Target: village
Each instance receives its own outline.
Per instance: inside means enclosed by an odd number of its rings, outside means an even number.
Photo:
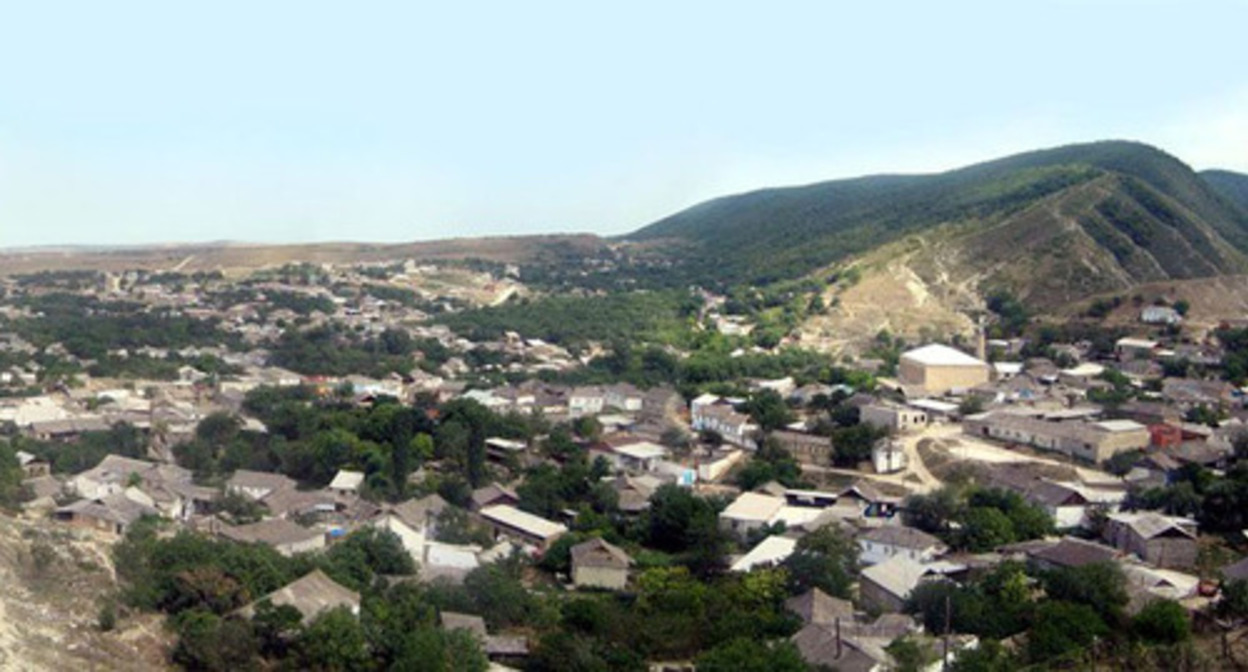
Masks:
[[[1026,339],[978,337],[962,346],[922,342],[897,353],[895,365],[862,356],[843,365],[867,386],[795,376],[742,379],[725,394],[622,382],[577,384],[560,381],[610,350],[607,344],[571,348],[513,331],[482,341],[438,323],[440,314],[505,302],[526,290],[513,269],[499,274],[404,263],[375,267],[280,269],[243,286],[224,278],[130,273],[84,278],[5,279],[0,334],[0,423],[21,469],[20,516],[117,543],[146,521],[165,520],[162,536],[186,532],[224,542],[269,547],[286,558],[322,555],[363,530],[388,531],[410,558],[417,583],[459,585],[482,567],[524,559],[523,585],[541,591],[635,594],[696,544],[654,548],[655,507],[688,495],[713,506],[718,541],[709,545],[711,574],[764,575],[819,552],[816,540],[831,534],[852,544],[849,579],[839,596],[815,579],[782,602],[797,629],[787,637],[806,664],[847,671],[899,669],[899,642],[920,642],[932,670],[978,649],[978,637],[923,617],[931,585],[966,586],[1014,562],[1043,572],[1112,565],[1125,577],[1128,619],[1160,600],[1179,605],[1189,621],[1217,613],[1228,582],[1248,580],[1241,521],[1212,521],[1206,509],[1164,495],[1199,479],[1226,478],[1248,449],[1244,391],[1219,375],[1228,348],[1217,336],[1242,326],[1232,320],[1220,330],[1185,332],[1182,313],[1169,306],[1141,306],[1134,332],[1099,346],[1087,341],[1049,344],[1046,357],[1026,355]],[[91,359],[69,342],[36,343],[32,334],[50,297],[77,296],[102,315],[113,302],[140,305],[139,313],[216,324],[212,337],[191,343],[107,349]],[[295,372],[276,343],[287,330],[313,334],[320,328],[395,347],[378,351],[377,361],[407,363],[388,372]],[[492,614],[440,610],[440,628],[470,633],[495,670],[527,668],[543,647],[531,623],[496,624]],[[344,586],[320,568],[228,612],[249,619],[264,604],[293,606],[305,624],[338,607],[360,615],[363,591]],[[416,446],[401,465],[386,430],[355,441],[284,419],[285,404],[374,417],[389,406],[413,411],[402,444]],[[997,524],[1023,509],[1044,513],[1038,525]],[[650,669],[694,669],[692,660],[647,658]],[[1010,503],[973,517],[986,493]],[[139,360],[162,375],[143,379],[130,371]],[[731,333],[743,320],[707,317]],[[276,444],[309,444],[307,459]],[[941,501],[970,498],[936,513]]]

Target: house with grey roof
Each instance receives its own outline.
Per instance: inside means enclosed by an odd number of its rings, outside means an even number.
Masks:
[[[116,492],[102,497],[79,500],[55,510],[54,517],[58,520],[79,527],[100,531],[111,535],[120,536],[124,535],[130,526],[145,516],[159,516],[160,512],[156,508],[130,497],[124,492]]]
[[[906,601],[915,587],[927,577],[937,575],[932,568],[905,555],[896,555],[884,561],[867,567],[860,574],[860,597],[865,606],[887,612],[899,612],[903,610]]]
[[[814,623],[826,625],[832,624],[838,619],[848,623],[856,616],[852,601],[831,596],[818,588],[812,588],[806,592],[788,599],[784,604],[785,608],[799,617],[803,623]]]
[[[887,525],[867,530],[856,539],[860,550],[860,561],[867,566],[883,562],[895,556],[902,555],[921,563],[928,563],[948,550],[946,546],[939,538],[917,529],[900,525]]]
[[[267,601],[274,606],[289,606],[300,612],[304,625],[313,620],[322,613],[338,607],[346,607],[352,614],[359,615],[360,595],[334,581],[320,570],[317,569],[289,584],[240,609],[237,613],[247,618],[252,618],[259,603]]]
[[[283,490],[293,490],[298,486],[296,481],[282,474],[241,469],[235,471],[226,484],[226,492],[244,496],[254,501],[262,501],[270,495]]]
[[[623,590],[627,583],[629,570],[633,562],[631,557],[622,549],[600,538],[595,538],[574,546],[570,549],[573,584],[579,588],[602,588],[612,590]]]
[[[1150,512],[1126,512],[1111,514],[1107,519],[1103,534],[1106,540],[1119,550],[1133,554],[1148,563],[1162,568],[1187,568],[1195,566],[1198,552],[1196,521],[1187,519]]]
[[[325,535],[323,531],[302,526],[283,518],[272,518],[249,524],[234,526],[219,526],[216,531],[221,537],[242,543],[256,543],[272,547],[285,556],[292,556],[298,553],[318,551],[325,547]]]

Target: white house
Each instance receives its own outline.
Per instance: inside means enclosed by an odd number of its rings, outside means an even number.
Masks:
[[[947,550],[944,544],[938,538],[914,528],[897,525],[888,525],[869,530],[858,537],[861,562],[867,565],[878,564],[896,556],[903,556],[920,563],[930,562]]]

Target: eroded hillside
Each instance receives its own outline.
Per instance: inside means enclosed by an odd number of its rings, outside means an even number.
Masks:
[[[0,516],[0,614],[0,669],[30,671],[94,670],[99,672],[167,669],[166,652],[170,639],[155,615],[119,619],[116,629],[106,633],[99,628],[100,607],[115,587],[107,544],[58,528],[45,521],[28,521]]]

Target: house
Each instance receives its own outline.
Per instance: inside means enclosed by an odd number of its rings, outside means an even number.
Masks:
[[[339,470],[329,485],[327,489],[336,495],[345,497],[357,495],[365,479],[364,473],[356,471],[346,470]]]
[[[1224,581],[1248,581],[1248,556],[1221,568],[1220,573]]]
[[[1171,307],[1167,306],[1148,306],[1142,309],[1140,316],[1140,321],[1146,324],[1175,325],[1182,323],[1182,316],[1178,311]]]
[[[854,607],[851,601],[830,596],[818,588],[812,588],[804,593],[787,599],[784,604],[785,608],[799,617],[804,624],[814,623],[824,625],[831,625],[838,619],[848,622],[854,618]]]
[[[929,567],[905,555],[896,555],[884,561],[867,567],[860,572],[860,597],[865,606],[887,612],[901,612],[911,592],[929,573]]]
[[[898,472],[904,470],[908,464],[908,456],[901,441],[885,438],[874,443],[871,450],[872,467],[876,473],[884,474]]]
[[[305,625],[322,613],[343,606],[358,617],[360,605],[360,595],[335,582],[320,570],[316,569],[297,580],[240,609],[238,613],[247,618],[252,618],[259,604],[266,601],[275,606],[290,606],[299,612]]]
[[[15,454],[22,472],[22,479],[24,480],[42,477],[50,475],[51,469],[49,462],[25,451],[18,450]]]
[[[1115,343],[1114,352],[1119,361],[1128,361],[1136,359],[1151,359],[1159,348],[1158,341],[1141,338],[1125,337],[1120,339]]]
[[[596,447],[593,453],[603,457],[616,468],[635,473],[642,473],[655,471],[660,461],[666,459],[670,452],[667,447],[649,441],[630,438],[623,441],[604,442],[600,447]]]
[[[1151,439],[1147,427],[1131,420],[1086,421],[1069,413],[1051,413],[1021,409],[1014,411],[992,411],[967,417],[963,423],[963,432],[968,435],[986,437],[1007,442],[1020,443],[1065,454],[1095,463],[1100,463],[1119,453],[1147,448]]]
[[[828,437],[787,430],[772,431],[769,438],[786,450],[798,461],[805,464],[826,465],[831,463],[834,453],[832,439]]]
[[[160,515],[158,510],[129,496],[124,492],[117,492],[97,498],[80,500],[56,509],[53,516],[58,520],[79,527],[95,530],[118,536],[124,535],[130,526],[145,516],[156,516]]]
[[[968,389],[987,383],[990,378],[990,367],[983,361],[953,348],[939,344],[930,344],[904,353],[900,356],[898,371],[899,382],[908,389],[921,390],[924,394],[943,395],[954,389]]]
[[[419,499],[411,499],[385,508],[369,523],[375,527],[393,532],[397,535],[410,554],[419,561],[423,552],[427,539],[435,535],[438,516],[450,506],[443,498],[435,493]]]
[[[480,616],[447,611],[443,611],[440,615],[440,623],[443,629],[448,631],[461,630],[468,632],[483,643],[487,635],[487,630],[484,619]]]
[[[838,506],[849,505],[856,507],[863,517],[876,518],[892,518],[898,510],[904,498],[898,496],[888,495],[883,492],[872,483],[863,480],[852,484],[838,493]]]
[[[860,421],[866,424],[886,429],[892,432],[904,432],[923,428],[928,422],[928,413],[920,409],[888,404],[877,404],[864,405],[860,410]]]
[[[519,503],[518,495],[511,488],[495,483],[474,490],[471,496],[470,508],[474,511],[479,511],[487,507],[500,504],[513,506]]]
[[[1195,566],[1198,550],[1195,521],[1163,515],[1154,512],[1128,513],[1110,514],[1104,529],[1104,538],[1117,549],[1132,554],[1153,565],[1164,568],[1187,568]]]
[[[588,415],[596,415],[602,412],[606,404],[606,395],[603,389],[599,387],[576,387],[569,392],[567,398],[568,414],[572,417],[578,417]]]
[[[730,571],[737,572],[748,572],[756,568],[764,568],[777,566],[795,552],[797,540],[791,537],[778,535],[771,535],[764,539],[730,565]]]
[[[1116,561],[1119,556],[1118,552],[1104,545],[1071,537],[1066,537],[1055,543],[1043,541],[1025,545],[1023,552],[1027,559],[1043,569],[1073,568],[1091,564]]]
[[[945,552],[947,548],[939,539],[918,529],[899,525],[886,525],[863,532],[857,539],[860,550],[860,561],[864,564],[870,565],[883,562],[895,556],[902,555],[918,562],[926,564]]]
[[[239,469],[226,481],[226,492],[243,496],[254,501],[261,501],[277,492],[285,490],[294,490],[297,486],[297,482],[282,474]]]
[[[646,394],[631,384],[625,383],[620,383],[603,388],[605,406],[627,412],[638,412],[643,410],[646,398]]]
[[[786,504],[784,498],[753,492],[744,492],[718,515],[720,528],[743,538],[751,532],[769,524]]]
[[[650,498],[656,489],[661,485],[662,481],[653,476],[635,476],[622,474],[615,477],[610,483],[612,489],[617,493],[618,501],[618,507],[621,513],[629,515],[637,515],[648,509],[650,505]]]
[[[718,433],[726,442],[745,448],[757,449],[756,435],[760,428],[746,415],[738,412],[730,406],[722,405],[713,405],[703,409],[702,413],[697,417],[691,425],[695,430]]]
[[[143,485],[169,482],[190,483],[192,479],[192,472],[181,467],[109,454],[103,458],[97,466],[76,475],[68,482],[70,490],[81,497],[88,499],[96,499],[120,492],[133,485]]]
[[[528,448],[526,442],[497,437],[490,437],[485,440],[486,458],[497,463],[508,464],[524,455]]]
[[[269,494],[262,502],[272,515],[279,518],[287,518],[299,516],[322,516],[337,512],[340,506],[335,495],[327,490],[318,490],[306,491],[294,489],[282,489]]]
[[[529,654],[527,639],[521,636],[488,635],[483,617],[455,612],[443,611],[440,616],[440,624],[444,630],[465,630],[481,643],[482,649],[491,661],[521,659]],[[509,669],[492,663],[489,669]]]
[[[542,551],[546,550],[553,541],[567,532],[567,527],[563,525],[521,510],[509,505],[492,505],[484,508],[479,512],[480,517],[492,528],[495,536],[509,536],[534,546]]]
[[[325,535],[323,531],[304,527],[286,519],[272,518],[249,524],[234,526],[219,526],[216,531],[219,536],[241,543],[252,543],[270,546],[283,555],[289,557],[300,553],[317,551],[325,547]]]
[[[600,538],[596,538],[573,546],[570,550],[573,584],[579,588],[593,587],[614,590],[623,590],[627,583],[629,569],[633,561],[626,552]]]
[[[1189,408],[1201,405],[1213,407],[1236,405],[1236,387],[1225,381],[1169,377],[1162,380],[1162,399],[1183,408]]]
[[[836,670],[840,672],[877,672],[887,669],[891,659],[885,649],[887,642],[856,637],[844,632],[840,621],[831,624],[809,623],[790,638],[805,662],[813,668]]]

